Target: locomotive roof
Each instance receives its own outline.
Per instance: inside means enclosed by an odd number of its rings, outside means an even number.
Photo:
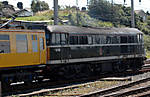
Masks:
[[[63,25],[63,26],[58,25],[54,25],[52,26],[47,26],[47,29],[51,32],[57,32],[72,33],[81,33],[96,34],[136,34],[141,33],[142,35],[142,32],[137,29],[133,28],[98,28],[84,27],[71,26],[67,26]]]

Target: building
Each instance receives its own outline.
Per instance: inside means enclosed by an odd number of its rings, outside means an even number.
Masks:
[[[33,16],[33,12],[26,10],[28,9],[23,9],[23,11],[18,14],[18,17],[26,17]]]
[[[141,17],[144,23],[145,22],[147,21],[147,14],[142,10],[135,10],[135,13]]]
[[[18,9],[20,8],[15,7],[15,12],[19,12],[18,17],[26,17],[33,16],[33,12],[28,8],[22,9]],[[18,11],[23,10],[20,12]]]

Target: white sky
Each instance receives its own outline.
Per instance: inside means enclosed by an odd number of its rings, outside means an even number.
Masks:
[[[142,1],[140,5],[139,0],[134,0],[135,5],[133,6],[135,6],[135,10],[143,9],[145,11],[149,11],[150,13],[150,0],[140,0]],[[10,5],[11,4],[15,6],[17,5],[17,2],[21,2],[19,1],[23,2],[24,8],[28,8],[26,7],[30,8],[31,2],[31,0],[0,0],[1,1],[8,1]],[[76,5],[76,0],[57,0],[59,1],[59,5],[70,5],[71,6]],[[87,0],[78,0],[78,3],[79,7],[85,7],[87,4]],[[42,0],[40,1],[46,1],[49,5],[51,9],[53,6],[53,0]],[[124,0],[113,0],[114,2],[114,3],[119,4],[124,4]],[[130,5],[131,0],[126,0],[127,6],[131,6]],[[108,1],[112,1],[112,0],[108,0]]]

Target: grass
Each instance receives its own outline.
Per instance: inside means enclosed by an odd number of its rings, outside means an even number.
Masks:
[[[146,51],[146,56],[149,60],[150,58],[150,51]]]

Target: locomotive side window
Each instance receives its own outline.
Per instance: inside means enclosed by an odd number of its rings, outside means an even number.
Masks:
[[[120,39],[121,37],[120,43],[127,43],[127,36],[121,36]]]
[[[90,36],[88,36],[88,44],[92,44],[92,37]]]
[[[110,44],[111,42],[111,37],[109,36],[107,36],[106,40],[106,44]]]
[[[79,43],[78,40],[78,36],[70,36],[70,40],[69,38],[70,44],[74,45],[72,44],[78,44]]]
[[[100,35],[96,35],[95,39],[96,38],[95,40],[96,44],[100,44]]]
[[[0,53],[10,53],[10,44],[9,35],[3,34],[5,35],[0,35]]]
[[[117,36],[113,36],[112,39],[112,43],[114,44],[119,43],[119,40]]]
[[[87,36],[79,36],[79,44],[88,44]]]
[[[28,46],[27,39],[27,35],[17,34],[16,37],[16,48],[18,53],[23,53],[28,52]]]
[[[100,42],[101,40],[101,44],[106,44],[106,36],[102,35],[101,34]]]
[[[92,35],[93,43],[93,44],[97,44],[96,41],[96,35]]]
[[[34,52],[38,52],[38,46],[37,35],[32,35],[32,51]]]

